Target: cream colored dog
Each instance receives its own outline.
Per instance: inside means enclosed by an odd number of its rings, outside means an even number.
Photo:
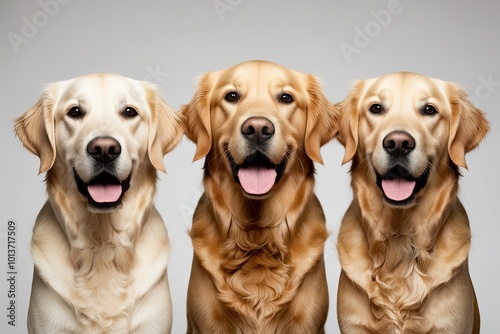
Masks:
[[[43,92],[38,102],[16,121],[15,132],[26,147],[40,158],[40,173],[46,172],[48,200],[37,217],[34,228],[31,249],[35,267],[28,318],[29,333],[170,333],[172,316],[170,295],[166,271],[169,251],[168,237],[163,221],[153,204],[157,170],[165,171],[162,157],[174,147],[182,134],[181,120],[159,96],[155,88],[150,84],[111,74],[93,74],[51,84]]]
[[[465,93],[454,84],[412,73],[395,73],[378,78],[359,81],[345,100],[337,105],[342,119],[338,138],[346,148],[344,163],[352,160],[351,174],[354,198],[343,219],[338,238],[338,249],[342,270],[338,292],[338,319],[342,333],[447,333],[479,333],[479,312],[473,287],[468,270],[468,254],[471,238],[467,213],[457,197],[459,173],[459,167],[466,167],[465,154],[476,147],[485,136],[489,127],[484,115],[467,100]]]

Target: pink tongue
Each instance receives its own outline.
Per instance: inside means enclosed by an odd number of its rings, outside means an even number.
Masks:
[[[390,180],[385,178],[382,182],[382,187],[385,195],[390,199],[396,201],[400,201],[404,200],[408,198],[412,195],[416,182],[414,181],[410,181],[403,179],[396,179]]]
[[[98,203],[110,203],[118,201],[122,193],[122,189],[121,185],[115,184],[96,184],[88,186],[88,191],[93,200]]]
[[[271,168],[255,167],[251,167],[247,168],[240,168],[238,172],[238,177],[241,185],[246,192],[250,194],[259,195],[267,193],[274,185],[277,174],[275,170]]]

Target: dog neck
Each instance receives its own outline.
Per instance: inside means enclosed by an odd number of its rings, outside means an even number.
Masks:
[[[107,248],[115,250],[118,254],[120,248],[132,251],[141,229],[148,217],[153,204],[153,199],[156,188],[148,187],[133,187],[127,193],[121,206],[109,212],[95,212],[87,209],[87,200],[76,190],[76,186],[72,176],[68,175],[64,180],[55,180],[61,173],[55,172],[56,166],[47,172],[46,181],[49,201],[58,203],[53,208],[59,222],[74,252],[89,252],[98,253]],[[147,173],[143,175],[135,175],[136,180],[148,177]],[[143,184],[154,184],[154,182],[143,182]],[[133,212],[128,208],[139,208]],[[119,264],[118,268],[127,269]]]
[[[458,169],[451,162],[441,161],[430,177],[427,186],[415,195],[415,202],[413,206],[399,208],[388,204],[383,198],[381,191],[376,185],[374,173],[367,164],[367,160],[360,161],[356,156],[351,169],[353,194],[356,205],[359,209],[358,214],[364,226],[365,233],[369,236],[369,240],[382,241],[407,235],[423,249],[431,249],[436,241],[432,236],[437,236],[443,224],[447,219],[450,212],[458,201],[457,195],[458,191],[458,180],[459,176]]]
[[[250,231],[269,230],[285,224],[292,233],[297,219],[301,213],[300,209],[310,200],[313,194],[314,180],[314,170],[312,166],[309,173],[300,177],[284,175],[268,196],[261,199],[253,199],[246,196],[241,188],[228,173],[218,176],[205,174],[203,182],[207,196],[211,199],[213,212],[222,235]]]
[[[313,176],[307,176],[298,182],[296,178],[282,178],[281,189],[262,200],[247,199],[231,178],[216,180],[206,175],[204,182],[206,192],[200,201],[198,208],[202,207],[210,212],[218,228],[209,232],[195,222],[201,218],[195,213],[193,228],[191,234],[195,251],[197,257],[216,279],[221,300],[237,313],[255,326],[267,317],[277,312],[280,307],[291,300],[297,287],[290,282],[301,281],[292,277],[301,277],[306,274],[295,268],[293,261],[302,261],[303,253],[292,260],[292,250],[291,240],[303,221],[301,208],[310,207],[308,202],[314,201],[313,189],[314,181]],[[317,249],[312,250],[317,257],[321,256],[326,232],[317,234],[321,240]],[[236,187],[232,197],[220,193],[220,189],[229,189],[226,187]],[[219,257],[217,261],[204,262],[214,255],[215,248]],[[317,240],[311,241],[311,247],[315,247]],[[310,264],[299,265],[309,268]],[[295,198],[290,198],[290,194],[295,194]],[[211,244],[207,244],[209,239]]]
[[[54,181],[55,175],[63,175],[49,171],[47,175],[47,188],[50,202],[58,205],[51,205],[69,247],[68,262],[75,268],[71,278],[72,289],[70,290],[77,317],[82,324],[103,328],[112,323],[117,326],[128,326],[128,319],[133,301],[133,291],[129,288],[134,282],[132,271],[136,261],[134,255],[137,242],[140,237],[142,227],[149,216],[152,208],[154,189],[131,189],[123,200],[123,205],[114,211],[99,213],[89,211],[86,206],[86,199],[77,192],[73,179]],[[128,208],[140,208],[132,213]],[[111,309],[108,305],[120,305]]]
[[[374,315],[380,319],[381,329],[387,322],[402,325],[412,311],[417,310],[433,288],[451,279],[459,266],[466,262],[470,243],[470,232],[465,211],[457,197],[459,175],[453,172],[444,164],[439,168],[416,199],[416,204],[408,208],[400,208],[388,206],[380,194],[373,178],[367,177],[370,172],[364,163],[352,170],[354,199],[351,205],[350,214],[344,218],[340,234],[338,248],[342,265],[348,277],[364,289],[372,302]],[[351,243],[350,240],[361,240],[365,242],[358,244]],[[358,255],[369,259],[368,263],[360,260]],[[399,301],[396,308],[393,300]]]

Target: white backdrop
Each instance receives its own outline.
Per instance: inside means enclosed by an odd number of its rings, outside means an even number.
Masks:
[[[44,84],[92,72],[114,72],[137,79],[145,79],[157,84],[165,100],[176,109],[189,101],[195,89],[195,78],[204,72],[226,68],[240,62],[253,59],[269,60],[300,71],[317,75],[322,81],[326,95],[334,102],[344,99],[353,80],[373,77],[396,71],[413,71],[462,84],[476,104],[485,112],[492,125],[492,130],[479,149],[468,155],[469,171],[463,171],[460,196],[469,214],[473,236],[470,258],[470,269],[481,309],[483,333],[499,333],[500,265],[497,247],[500,230],[499,176],[498,169],[500,136],[498,132],[500,95],[500,19],[500,3],[494,0],[468,1],[413,1],[409,0],[341,1],[188,0],[184,1],[127,1],[51,0],[27,1],[1,0],[0,5],[0,98],[2,109],[0,113],[2,166],[0,181],[0,333],[26,333],[26,320],[32,273],[29,245],[34,220],[46,198],[43,175],[37,176],[39,159],[28,152],[13,135],[13,120],[33,104]],[[195,146],[185,138],[165,159],[168,174],[160,176],[156,203],[168,228],[171,244],[169,275],[174,311],[174,334],[186,331],[185,306],[192,251],[188,233],[191,216],[201,191],[202,162],[191,163]],[[318,165],[316,192],[324,207],[331,236],[325,250],[328,280],[330,285],[330,309],[326,333],[338,333],[335,308],[339,265],[335,248],[335,242],[341,218],[351,199],[348,166],[341,166],[343,148],[333,141],[323,148],[324,166]],[[9,220],[16,223],[16,327],[8,325],[9,304],[8,227]]]

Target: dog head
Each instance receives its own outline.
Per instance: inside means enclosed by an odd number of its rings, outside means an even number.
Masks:
[[[252,61],[237,65],[229,69],[205,74],[200,80],[199,87],[190,104],[184,106],[181,111],[187,121],[186,134],[197,146],[194,160],[206,157],[205,174],[221,172],[230,178],[243,192],[247,198],[264,198],[277,188],[289,171],[310,168],[311,161],[322,162],[320,147],[334,136],[337,130],[333,109],[324,96],[316,79],[312,76],[293,71],[273,63],[261,61]]]
[[[370,171],[366,177],[376,183],[386,202],[393,206],[402,207],[413,205],[416,197],[426,186],[429,178],[439,174],[439,170],[455,171],[458,175],[458,167],[466,167],[465,154],[476,147],[487,133],[489,126],[482,112],[475,107],[467,100],[466,95],[457,85],[413,73],[395,73],[381,77],[357,82],[347,98],[337,106],[342,115],[342,119],[338,139],[346,147],[343,164],[354,159],[353,170],[361,163],[366,162]]]
[[[122,200],[133,183],[134,176],[147,170],[158,170],[165,171],[163,156],[176,145],[182,134],[182,122],[169,106],[160,98],[154,86],[146,82],[142,82],[112,74],[91,74],[48,85],[35,105],[15,121],[15,132],[25,146],[40,158],[40,173],[49,172],[53,183],[64,184],[68,192],[79,192],[88,202],[89,210],[101,212],[111,210],[120,206]]]

